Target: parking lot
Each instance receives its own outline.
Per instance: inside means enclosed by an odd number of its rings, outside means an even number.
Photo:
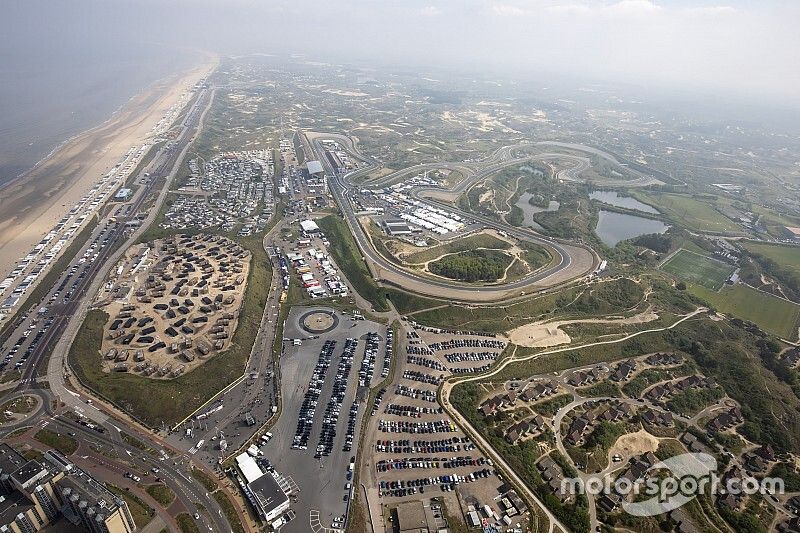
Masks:
[[[392,509],[400,504],[417,501],[427,502],[431,498],[441,498],[453,510],[466,509],[471,505],[481,509],[484,504],[495,508],[503,484],[490,460],[486,459],[477,447],[447,416],[436,401],[436,389],[441,380],[454,373],[473,372],[492,363],[506,347],[505,339],[469,332],[444,331],[420,326],[407,321],[404,325],[397,356],[398,362],[393,381],[372,408],[364,443],[371,447],[361,471],[361,481],[367,486],[374,512],[378,504],[384,509]],[[429,529],[437,525],[429,523]]]
[[[282,414],[277,424],[270,430],[273,436],[261,449],[264,455],[278,471],[290,476],[299,489],[297,501],[292,503],[296,518],[283,527],[285,531],[308,532],[312,516],[316,527],[339,528],[341,523],[335,520],[345,515],[352,493],[352,467],[357,451],[356,433],[365,410],[364,397],[368,390],[359,384],[368,385],[371,381],[381,379],[387,327],[326,308],[294,307],[288,316],[284,331],[284,352],[281,359]]]

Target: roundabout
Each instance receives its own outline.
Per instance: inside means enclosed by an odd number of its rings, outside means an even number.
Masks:
[[[338,327],[339,319],[334,311],[322,309],[316,309],[304,313],[299,319],[299,323],[302,329],[312,334],[316,335],[328,332]]]

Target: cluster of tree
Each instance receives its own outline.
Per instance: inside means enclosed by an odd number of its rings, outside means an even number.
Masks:
[[[637,237],[633,242],[633,244],[650,249],[658,253],[665,253],[669,252],[673,244],[673,239],[671,235],[667,234],[647,234]]]
[[[619,437],[626,433],[625,425],[622,423],[614,423],[602,421],[586,439],[585,447],[590,450],[596,448],[604,451],[609,450]]]
[[[701,332],[692,332],[692,340],[685,333],[674,340],[692,355],[705,374],[714,378],[723,388],[727,394],[740,403],[745,422],[738,431],[751,441],[771,445],[777,450],[783,451],[800,449],[800,417],[797,413],[797,398],[776,398],[774,388],[781,384],[773,373],[769,384],[771,372],[762,366],[760,358],[752,357],[746,347],[752,339],[742,330],[732,327],[716,329],[704,328],[700,339]]]
[[[509,256],[501,252],[490,250],[473,250],[445,257],[429,264],[429,268],[432,273],[452,279],[469,282],[484,281],[494,281],[502,277],[510,261]]]
[[[667,406],[672,411],[687,416],[691,416],[697,413],[721,398],[725,393],[719,388],[709,388],[689,389],[675,396],[667,402]]]

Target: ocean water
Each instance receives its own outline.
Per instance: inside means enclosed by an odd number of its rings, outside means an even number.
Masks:
[[[105,122],[116,110],[156,81],[191,65],[196,56],[191,53],[154,45],[123,46],[107,43],[86,49],[65,49],[49,54],[27,55],[21,52],[5,54],[0,59],[0,187],[29,169],[69,138]]]

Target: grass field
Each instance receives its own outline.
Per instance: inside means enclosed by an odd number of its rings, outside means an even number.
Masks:
[[[413,254],[405,258],[405,261],[410,264],[418,264],[433,260],[442,255],[473,250],[480,248],[507,250],[512,246],[505,241],[488,234],[477,234],[454,240]]]
[[[469,307],[450,305],[429,310],[421,311],[413,315],[413,319],[420,323],[431,326],[497,333],[504,332],[526,323],[547,319],[604,315],[624,312],[640,302],[643,294],[641,285],[625,278],[599,284],[589,289],[585,287],[573,287],[557,292],[534,297],[507,305]]]
[[[166,508],[175,500],[175,494],[169,487],[162,483],[148,485],[145,491],[163,507]]]
[[[681,249],[660,267],[661,269],[685,281],[699,285],[709,289],[716,290],[722,287],[734,270],[733,266],[697,253]]]
[[[107,483],[105,484],[108,489],[126,502],[130,511],[135,524],[140,529],[147,525],[152,519],[155,513],[153,509],[148,506],[142,499],[128,491]]]
[[[41,429],[34,435],[34,439],[60,452],[66,456],[73,454],[78,449],[78,443],[73,437],[45,429]]]
[[[742,231],[739,226],[716,210],[713,201],[693,197],[688,195],[665,193],[657,193],[637,191],[634,197],[651,205],[666,215],[676,223],[688,229],[700,231],[728,233]]]
[[[330,215],[316,221],[331,243],[329,249],[336,263],[344,272],[347,279],[353,286],[354,290],[364,298],[371,302],[377,311],[388,311],[388,307],[384,292],[378,287],[363,260],[357,245],[351,234],[346,222],[340,217],[333,215]]]
[[[719,311],[755,323],[763,330],[787,339],[794,340],[798,339],[798,327],[800,327],[800,306],[743,285],[728,286],[717,292],[695,285],[689,285],[689,292],[707,301]]]
[[[744,241],[740,243],[742,247],[749,251],[763,256],[777,263],[780,267],[791,271],[800,277],[800,246],[791,246],[776,244],[770,244]]]

